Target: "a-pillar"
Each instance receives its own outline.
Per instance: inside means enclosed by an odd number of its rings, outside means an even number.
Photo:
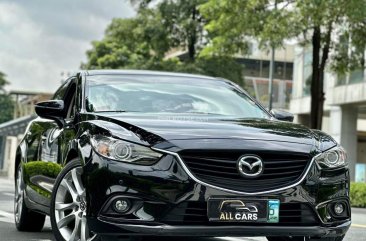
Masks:
[[[347,152],[348,159],[349,163],[351,181],[354,181],[355,177],[355,168],[357,160],[357,148],[358,144],[357,131],[357,125],[358,111],[357,106],[347,105],[343,105],[338,107],[333,107],[330,111],[330,134],[340,145],[344,147]]]

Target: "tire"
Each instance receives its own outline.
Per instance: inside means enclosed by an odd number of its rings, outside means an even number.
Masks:
[[[81,177],[83,169],[78,159],[74,159],[65,166],[56,179],[51,198],[50,215],[51,224],[53,233],[57,241],[75,241],[79,240],[84,241],[95,241],[99,238],[89,231],[86,221],[86,213],[87,203],[85,189],[81,181]]]
[[[16,180],[15,184],[14,207],[14,214],[15,224],[18,231],[34,232],[38,232],[42,230],[45,222],[46,215],[38,213],[29,209],[26,205],[24,201],[24,189],[23,174],[22,166],[21,163],[18,167],[17,173],[15,179]]]
[[[307,239],[303,237],[267,237],[267,240],[270,241],[304,241],[342,241],[344,237],[344,235],[337,237],[318,238],[307,238]]]

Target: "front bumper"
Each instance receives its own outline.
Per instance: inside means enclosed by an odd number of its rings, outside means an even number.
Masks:
[[[112,161],[99,156],[95,153],[91,153],[84,168],[84,176],[88,199],[88,222],[91,230],[102,235],[155,235],[178,236],[296,236],[329,237],[340,236],[346,233],[351,224],[349,202],[349,175],[347,169],[337,171],[333,173],[321,173],[314,164],[305,179],[298,185],[279,191],[267,194],[247,195],[239,195],[235,193],[224,191],[198,183],[191,178],[177,160],[172,155],[167,155],[154,166],[138,166]],[[205,209],[206,202],[210,197],[278,199],[285,209],[280,212],[280,222],[275,224],[225,223],[213,223],[208,221]],[[111,207],[112,200],[117,197],[125,197],[131,199],[135,204],[129,212],[123,215],[115,212]],[[346,216],[335,218],[329,207],[337,200],[346,203],[347,207]],[[296,206],[296,210],[291,209]]]
[[[296,236],[319,237],[335,237],[344,235],[351,225],[351,221],[347,221],[339,225],[330,227],[314,226],[277,226],[277,227],[262,225],[264,226],[253,226],[247,225],[243,226],[227,226],[183,225],[173,225],[160,224],[154,225],[132,224],[124,223],[124,224],[108,221],[102,218],[88,218],[89,227],[95,232],[104,236],[191,236],[208,237],[241,236],[248,236],[252,237],[257,236]]]

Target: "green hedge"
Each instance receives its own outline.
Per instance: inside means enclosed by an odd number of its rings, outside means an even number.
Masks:
[[[351,183],[350,195],[351,203],[352,207],[359,207],[366,208],[366,183]]]

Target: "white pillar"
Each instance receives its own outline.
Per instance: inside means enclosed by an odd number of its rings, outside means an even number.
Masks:
[[[347,152],[348,160],[349,161],[350,175],[351,180],[354,181],[355,177],[355,168],[357,160],[357,146],[358,142],[357,137],[357,123],[358,111],[357,107],[349,105],[345,105],[340,107],[333,107],[330,112],[330,134],[338,143],[344,147]]]
[[[18,143],[18,141],[17,137],[9,136],[6,139],[5,153],[4,158],[4,170],[8,171],[7,172],[8,178],[12,179],[14,178],[15,166],[15,161],[16,151]]]
[[[278,86],[278,103],[279,101],[278,105],[279,107],[285,109],[286,107],[286,81],[283,81],[279,80],[278,82],[277,80]]]

